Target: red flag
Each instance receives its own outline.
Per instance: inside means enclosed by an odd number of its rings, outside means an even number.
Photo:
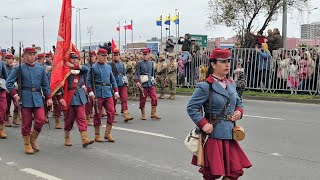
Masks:
[[[131,19],[131,24],[127,25],[127,30],[132,30],[133,28],[132,21]]]
[[[53,96],[64,84],[64,82],[69,75],[70,73],[70,68],[66,67],[64,64],[69,61],[70,57],[71,45],[71,27],[72,9],[71,0],[63,0],[62,4],[62,8],[61,10],[59,28],[57,42],[54,57],[52,71],[52,76],[50,84],[50,89]]]
[[[115,29],[119,32],[120,31],[120,27],[118,27]]]
[[[113,39],[112,40],[112,51],[117,48],[117,47]]]
[[[132,24],[128,25],[127,26],[127,30],[132,30]]]

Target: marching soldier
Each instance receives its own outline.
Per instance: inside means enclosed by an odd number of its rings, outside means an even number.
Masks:
[[[167,75],[166,81],[168,81],[169,90],[170,92],[170,96],[166,98],[169,99],[174,100],[175,98],[176,93],[177,79],[177,63],[175,61],[175,55],[171,53],[170,55],[169,53],[169,59]]]
[[[132,55],[130,55],[127,62],[125,63],[126,67],[126,73],[128,80],[128,97],[129,95],[128,99],[131,100],[129,99],[133,100],[134,98],[134,85],[135,87],[134,78],[134,59],[133,61],[134,56]]]
[[[134,76],[136,68],[136,65],[138,61],[139,58],[140,60],[140,58],[139,54],[136,54],[134,58],[132,60],[132,68],[133,66],[132,73],[131,72],[130,77],[132,74],[133,78],[133,82],[135,82],[130,86],[132,86],[133,94],[132,92],[133,96],[133,99],[134,101],[138,101],[139,100],[140,92],[139,94],[139,89],[134,80]]]
[[[44,66],[45,66],[45,54],[43,53],[39,53],[37,56],[37,63],[39,63],[39,65]]]
[[[11,103],[12,101],[14,102],[14,98],[9,94],[11,93],[7,93],[6,95],[7,103],[7,107],[6,118],[5,125],[6,127],[10,127],[13,125],[11,125],[9,120],[11,104],[13,104],[14,105],[13,124],[17,126],[19,126],[20,125],[18,117],[19,116],[18,109],[18,105],[17,107],[16,103]],[[5,67],[8,75],[10,75],[11,72],[15,66],[14,61],[14,56],[11,54],[7,54],[5,57],[6,62],[6,66]]]
[[[110,142],[115,142],[111,134],[112,127],[115,116],[114,101],[112,95],[112,88],[114,91],[114,98],[119,100],[119,94],[116,80],[112,73],[112,69],[110,65],[107,64],[107,58],[108,54],[107,50],[100,48],[97,53],[97,58],[98,62],[94,64],[91,70],[93,74],[93,80],[90,75],[88,78],[88,86],[89,96],[93,99],[98,102],[98,112],[95,112],[94,118],[95,136],[95,142],[104,142],[100,135],[101,117],[102,107],[106,108],[107,118],[107,122],[105,134],[105,138]],[[95,92],[92,91],[95,90]]]
[[[59,99],[56,97],[62,92],[58,92],[52,97],[53,101],[53,113],[55,120],[55,129],[62,129],[62,126],[60,122],[60,118],[62,115],[62,108],[60,102],[59,104]],[[45,62],[44,64],[47,75],[49,82],[51,81],[52,67],[52,65],[53,57],[51,52],[45,54]],[[49,107],[48,106],[47,112],[49,111]]]
[[[92,119],[93,110],[92,112],[93,106],[93,102],[92,98],[88,98],[88,102],[85,104],[86,118],[88,126],[93,126]],[[89,61],[90,61],[90,57],[91,57],[91,61],[93,65],[96,61],[96,52],[92,50],[92,51],[89,52]],[[90,63],[91,62],[89,62],[85,64],[89,69],[90,72]],[[87,80],[90,75],[88,72],[87,76]]]
[[[119,61],[120,57],[120,53],[118,49],[114,49],[113,52],[114,62],[108,64],[112,67],[113,74],[116,80],[120,97],[121,103],[121,112],[123,113],[124,121],[125,122],[127,122],[133,120],[128,111],[127,101],[128,99],[128,95],[127,90],[128,80],[126,76],[126,70],[124,65],[125,64]],[[116,107],[116,100],[115,98],[114,104]]]
[[[140,90],[140,102],[141,116],[141,120],[146,120],[145,109],[145,105],[147,97],[148,96],[152,97],[151,98],[151,106],[152,104],[151,117],[153,119],[162,119],[157,115],[156,111],[157,105],[157,98],[155,85],[154,72],[154,67],[153,63],[149,61],[149,50],[145,49],[147,50],[143,50],[143,59],[139,62],[138,62],[136,66],[135,77],[135,81]]]
[[[6,120],[7,101],[6,98],[6,84],[5,80],[7,79],[7,71],[5,67],[5,64],[1,59],[0,64],[0,104],[1,102],[0,111],[0,138],[3,139],[7,138],[7,135],[4,129],[4,124]]]
[[[7,80],[7,88],[17,103],[21,100],[22,101],[21,114],[22,122],[21,131],[25,145],[24,150],[26,154],[32,154],[40,150],[39,146],[36,141],[46,120],[44,106],[41,92],[43,92],[45,96],[47,106],[52,106],[52,101],[50,93],[49,82],[44,68],[37,63],[35,63],[36,50],[31,47],[26,47],[24,53],[25,63],[20,65],[21,67],[18,66],[13,69]],[[19,97],[17,91],[14,87],[14,83],[18,80],[18,73],[21,69],[21,87],[22,92],[21,93],[22,97]],[[32,119],[34,119],[34,124],[33,131],[31,131],[32,125]]]
[[[65,143],[64,141],[65,146],[72,146],[70,135],[70,131],[71,131],[75,120],[76,121],[81,135],[83,147],[86,147],[94,142],[94,141],[88,138],[87,129],[87,123],[85,117],[85,105],[87,102],[87,100],[83,86],[85,85],[84,79],[84,75],[88,74],[89,68],[84,65],[80,65],[80,60],[76,53],[70,53],[70,62],[67,62],[66,65],[71,68],[72,68],[70,76],[68,78],[68,92],[63,92],[68,94],[68,99],[63,99],[61,94],[58,97],[59,101],[63,106],[67,106],[67,110],[66,112],[64,128],[65,132]]]
[[[157,85],[160,91],[160,96],[157,98],[163,99],[165,98],[164,95],[165,88],[166,84],[165,80],[167,76],[167,65],[165,61],[165,57],[164,55],[160,55],[159,57],[159,61],[157,65],[157,71],[156,69],[157,75]]]

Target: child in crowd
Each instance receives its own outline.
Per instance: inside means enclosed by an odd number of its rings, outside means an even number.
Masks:
[[[184,85],[185,81],[185,67],[183,57],[180,55],[178,58],[178,63],[177,61],[178,65],[178,85]]]
[[[297,94],[297,90],[299,83],[299,77],[298,73],[299,71],[298,67],[297,62],[296,60],[292,58],[288,69],[288,78],[287,82],[289,89],[290,87],[291,93],[292,94]]]
[[[240,98],[242,98],[242,94],[246,87],[246,81],[245,77],[244,68],[242,68],[241,63],[242,65],[242,61],[240,58],[237,62],[237,67],[234,71],[234,80],[236,83],[236,89]]]

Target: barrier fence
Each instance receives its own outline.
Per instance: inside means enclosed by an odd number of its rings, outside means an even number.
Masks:
[[[271,52],[268,51],[263,53],[256,52],[256,49],[246,49],[240,48],[238,49],[232,49],[232,60],[230,66],[229,78],[237,80],[239,71],[243,71],[245,75],[246,85],[246,89],[251,90],[259,90],[272,93],[277,92],[285,92],[287,91],[293,93],[303,92],[311,94],[311,95],[320,94],[320,76],[319,51],[315,49],[308,51],[302,48],[289,50],[281,49]],[[205,77],[206,68],[208,67],[210,53],[208,52],[191,55],[187,52],[181,52],[181,56],[183,60],[184,69],[182,69],[182,65],[178,63],[178,86],[191,88],[195,87],[196,83]]]

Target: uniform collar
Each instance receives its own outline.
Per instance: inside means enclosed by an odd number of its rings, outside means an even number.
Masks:
[[[35,66],[36,62],[35,62],[31,64],[26,61],[25,62],[26,65],[31,67]],[[41,65],[40,62],[39,65]]]

